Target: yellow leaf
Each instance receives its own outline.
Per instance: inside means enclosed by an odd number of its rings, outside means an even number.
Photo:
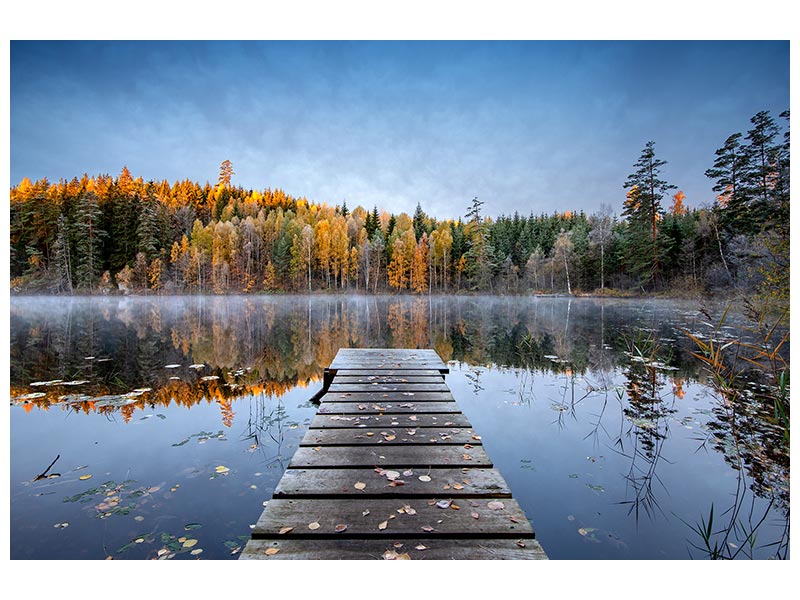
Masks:
[[[308,528],[312,530],[315,530],[320,528],[320,523],[315,521],[316,522],[313,522],[308,524]]]
[[[215,470],[218,474],[226,473],[230,470],[226,467],[221,465],[219,466],[217,466]]]
[[[198,539],[187,539],[187,540],[183,542],[183,547],[186,548],[190,548],[194,546],[198,543]]]
[[[366,484],[364,482],[360,482],[360,481],[354,484],[355,489],[359,490],[363,490],[366,488]]]
[[[383,521],[378,525],[378,529],[380,530],[384,530],[386,529],[388,525],[388,521]]]
[[[86,474],[88,475],[83,475],[79,477],[79,480],[86,480],[92,478],[92,475],[90,474]]]

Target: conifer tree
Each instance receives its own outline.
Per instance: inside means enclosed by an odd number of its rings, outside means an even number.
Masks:
[[[102,212],[98,205],[97,198],[93,192],[88,192],[82,196],[77,206],[74,227],[76,237],[75,270],[75,283],[77,287],[88,290],[92,292],[102,272],[102,244],[107,234],[101,227]]]
[[[631,174],[623,185],[624,189],[630,190],[623,213],[636,226],[632,232],[637,237],[642,234],[641,225],[647,222],[651,235],[650,245],[651,249],[649,253],[652,261],[649,270],[652,277],[656,277],[659,269],[658,224],[664,213],[661,202],[666,192],[677,187],[661,179],[660,169],[667,161],[655,158],[654,141],[648,141],[638,160],[634,165],[635,171]]]

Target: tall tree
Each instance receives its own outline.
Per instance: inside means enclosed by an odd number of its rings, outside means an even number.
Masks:
[[[613,232],[612,209],[608,204],[601,204],[599,212],[589,217],[589,224],[591,228],[589,234],[590,244],[594,246],[599,247],[601,259],[600,270],[600,284],[601,289],[605,289],[605,254]]]
[[[225,188],[229,188],[231,183],[231,178],[235,173],[233,169],[231,161],[226,159],[221,163],[219,176],[218,180],[219,184],[222,184]]]
[[[675,185],[670,184],[661,178],[661,167],[668,163],[664,160],[655,158],[654,141],[648,141],[638,160],[634,165],[635,171],[631,174],[623,185],[623,189],[636,192],[629,198],[632,202],[626,203],[623,215],[636,221],[649,223],[652,235],[651,242],[651,253],[652,259],[651,272],[654,278],[658,275],[658,223],[664,213],[661,202],[665,194],[671,189],[676,189]]]
[[[101,227],[102,212],[98,204],[96,195],[92,192],[86,192],[81,198],[77,206],[74,227],[76,238],[75,273],[75,282],[77,287],[93,291],[102,271],[102,244],[107,234]]]
[[[771,210],[775,208],[774,197],[775,184],[779,177],[779,169],[778,165],[781,152],[781,144],[776,141],[779,131],[778,127],[767,111],[759,111],[751,120],[753,127],[747,134],[746,139],[749,143],[745,149],[748,163],[745,181],[752,200],[751,210],[756,214],[756,227],[760,228],[768,220]]]
[[[748,196],[744,181],[748,159],[744,147],[741,143],[742,133],[735,133],[728,137],[723,146],[714,152],[717,157],[712,168],[706,170],[705,175],[715,182],[712,190],[718,193],[717,200],[722,212],[726,227],[739,229],[747,216]]]

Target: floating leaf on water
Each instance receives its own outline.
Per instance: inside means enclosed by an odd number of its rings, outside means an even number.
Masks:
[[[203,549],[202,548],[198,548],[193,550],[189,553],[192,555],[198,555],[202,553],[203,551]]]
[[[366,488],[366,484],[363,482],[359,482],[361,481],[354,483],[354,488],[358,490],[363,490]]]
[[[288,526],[287,527],[283,527],[280,529],[278,533],[282,535],[286,534],[290,532],[294,529],[294,527]]]
[[[505,508],[505,504],[499,501],[491,501],[487,503],[487,507],[492,510],[501,510]]]
[[[427,475],[423,475],[418,477],[418,479],[422,482],[429,482],[431,481],[431,477]]]
[[[14,399],[19,400],[24,400],[41,398],[46,396],[46,394],[42,392],[33,392],[35,393],[30,393],[26,395],[17,397]]]
[[[184,530],[189,531],[198,529],[202,527],[202,525],[198,523],[189,523],[185,525],[184,526]]]
[[[183,543],[183,547],[186,548],[190,548],[194,546],[198,543],[198,539],[186,539]]]
[[[140,522],[144,521],[144,517],[140,515],[138,515],[134,517],[134,519],[135,521]]]
[[[600,492],[604,492],[605,491],[603,486],[590,484],[586,483],[587,487],[588,487],[594,491]]]
[[[89,474],[85,474],[87,475],[81,475],[79,478],[79,480],[87,480],[93,477],[93,475]]]
[[[229,472],[229,468],[221,465],[216,467],[215,472],[219,474],[223,474]]]
[[[598,529],[594,528],[580,528],[579,527],[578,532],[580,535],[585,537]]]
[[[274,555],[278,553],[280,551],[279,548],[269,548],[263,552],[267,555]]]
[[[321,526],[319,522],[315,521],[308,524],[308,529],[312,530],[316,530],[320,528]]]
[[[335,532],[339,533],[343,532],[349,527],[345,524],[338,524],[334,527]]]
[[[65,528],[69,526],[69,524],[68,522],[65,522],[61,523],[56,523],[54,526],[54,528]]]

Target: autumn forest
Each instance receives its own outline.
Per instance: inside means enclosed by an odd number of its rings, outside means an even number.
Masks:
[[[279,292],[430,293],[478,292],[504,294],[553,293],[707,293],[740,291],[787,299],[789,292],[789,112],[776,119],[764,110],[755,115],[744,133],[731,133],[704,167],[717,198],[686,198],[676,182],[666,181],[662,168],[668,159],[659,155],[654,142],[647,142],[626,181],[620,181],[620,203],[589,214],[579,210],[542,214],[492,216],[492,200],[463,199],[464,215],[445,220],[430,217],[420,201],[413,215],[391,213],[375,205],[349,207],[346,201],[333,205],[291,196],[280,189],[249,190],[234,185],[234,164],[223,161],[216,183],[145,181],[124,167],[117,176],[96,175],[57,181],[23,179],[10,193],[11,287],[17,293],[88,294],[207,294]]]

